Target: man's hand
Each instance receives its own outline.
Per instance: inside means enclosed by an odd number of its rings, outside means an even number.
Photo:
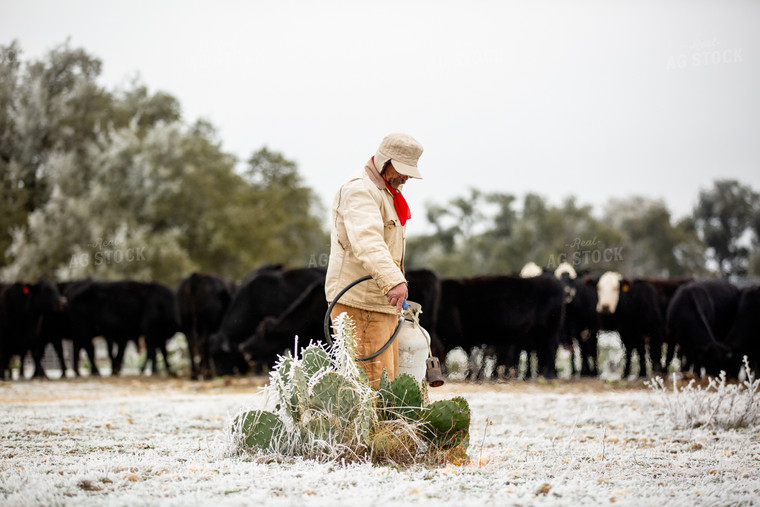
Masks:
[[[408,289],[406,283],[400,283],[391,289],[387,292],[386,297],[389,303],[396,306],[397,313],[401,313],[403,308],[403,304],[404,300],[408,298]]]

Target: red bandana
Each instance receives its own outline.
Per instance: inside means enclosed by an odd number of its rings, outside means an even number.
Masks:
[[[386,186],[393,196],[394,206],[402,226],[404,226],[407,220],[411,218],[411,213],[408,204],[403,196],[400,191],[391,187],[387,180],[384,180]],[[372,158],[374,164],[374,155]]]
[[[408,204],[400,191],[392,188],[388,182],[384,180],[386,186],[393,196],[394,206],[402,226],[404,226],[407,220],[411,218],[411,213]]]

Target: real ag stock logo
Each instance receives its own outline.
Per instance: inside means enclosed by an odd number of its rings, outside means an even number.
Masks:
[[[70,262],[69,268],[80,268],[85,267],[91,264],[96,266],[146,261],[145,252],[146,247],[127,247],[116,240],[105,240],[101,237],[85,245],[92,251],[72,255]]]
[[[550,255],[548,262],[546,267],[553,269],[566,262],[576,267],[581,265],[598,264],[610,264],[616,262],[623,261],[623,247],[604,247],[596,236],[592,239],[587,239],[577,238],[565,244],[565,252],[556,255]]]
[[[696,40],[686,47],[686,51],[680,54],[670,56],[667,63],[667,70],[680,70],[690,68],[694,68],[707,67],[730,64],[744,63],[744,52],[743,48],[725,48],[716,37],[712,39],[705,41]]]

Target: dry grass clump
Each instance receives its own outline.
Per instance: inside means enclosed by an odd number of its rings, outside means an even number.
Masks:
[[[378,422],[373,433],[370,451],[372,462],[380,464],[389,464],[402,466],[414,464],[417,458],[421,442],[417,429],[407,421],[399,419]]]
[[[679,388],[676,374],[672,376],[673,383],[671,391],[666,388],[664,379],[658,376],[645,384],[662,399],[669,419],[677,428],[694,428],[706,425],[724,429],[748,427],[760,423],[760,417],[758,389],[760,389],[760,379],[756,379],[754,373],[749,367],[748,358],[744,355],[743,362],[747,377],[745,381],[738,383],[729,383],[723,370],[717,378],[708,377],[708,382],[706,387],[697,384],[693,378],[687,385]]]

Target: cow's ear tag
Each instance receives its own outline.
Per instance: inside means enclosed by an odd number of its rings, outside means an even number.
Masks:
[[[624,292],[628,292],[630,288],[630,284],[628,282],[624,282],[622,285],[622,291]]]

